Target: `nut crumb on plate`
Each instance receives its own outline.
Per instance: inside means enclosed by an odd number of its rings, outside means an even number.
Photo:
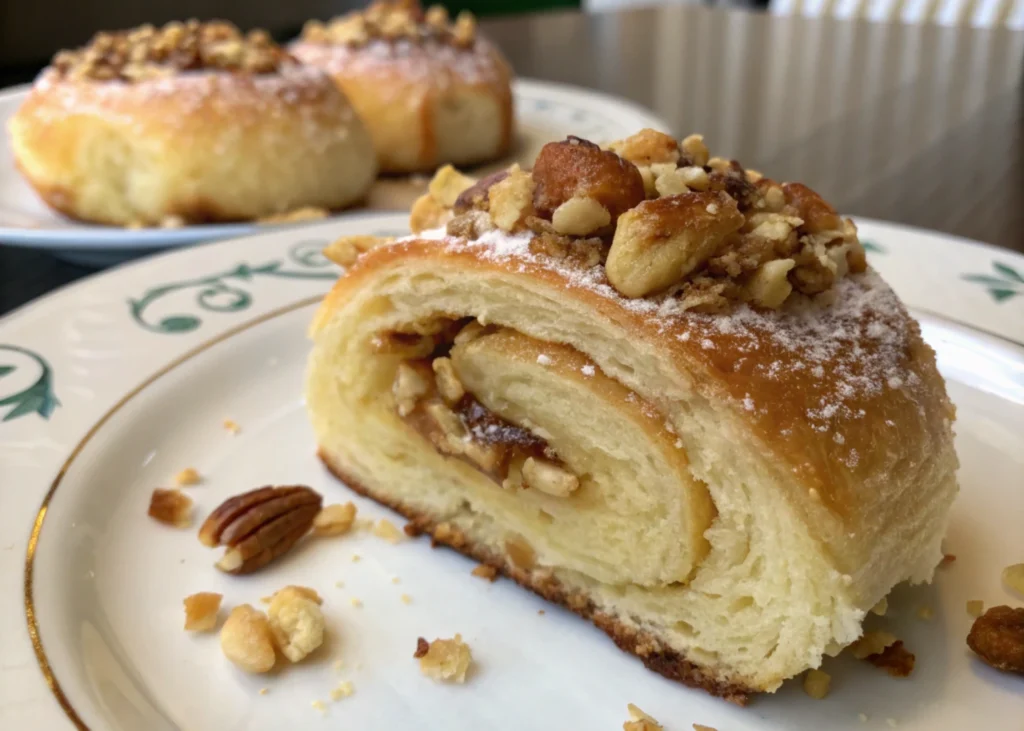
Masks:
[[[912,674],[916,659],[915,655],[906,649],[901,640],[897,640],[879,652],[868,655],[865,659],[877,667],[884,670],[892,677],[907,677]]]
[[[321,599],[314,590],[305,587],[289,586],[275,593],[267,611],[269,624],[277,647],[286,658],[293,663],[299,662],[323,644],[325,622],[320,606]]]
[[[223,654],[240,669],[250,673],[265,673],[272,669],[276,660],[276,655],[270,623],[264,613],[247,604],[234,607],[220,631],[220,643]]]
[[[407,594],[403,594],[400,596],[400,600],[405,604],[410,604],[412,601],[412,597]]]
[[[351,681],[344,681],[337,686],[337,687],[330,691],[331,700],[336,702],[353,694],[354,688]]]
[[[990,608],[975,620],[967,638],[967,644],[985,663],[1001,671],[1024,674],[1024,607],[1013,608],[1003,605]]]
[[[269,692],[269,688],[265,687],[263,687],[258,691],[260,695],[267,695]]]
[[[373,534],[393,544],[397,544],[405,539],[405,534],[401,531],[390,521],[386,519],[379,519],[373,526],[372,530]]]
[[[860,638],[850,645],[851,652],[856,659],[862,660],[867,658],[872,655],[880,653],[890,646],[897,642],[897,638],[890,633],[882,631],[870,631],[864,633]]]
[[[352,555],[351,560],[353,562],[359,562],[361,559],[361,555],[356,553]]]
[[[663,727],[652,717],[647,714],[634,704],[628,703],[627,708],[631,720],[623,723],[623,731],[662,731]]]
[[[445,682],[463,683],[472,661],[472,656],[469,646],[463,642],[460,634],[456,634],[453,639],[437,639],[428,643],[423,637],[417,638],[417,646],[414,655],[419,661],[421,672],[434,680]]]
[[[352,607],[358,608],[362,607],[363,604],[361,600],[354,597],[350,599],[350,603]]]
[[[152,493],[147,514],[157,521],[173,527],[185,529],[191,527],[193,500],[177,489],[163,489],[157,488]]]
[[[351,502],[343,504],[335,504],[324,506],[313,520],[313,534],[319,536],[336,536],[346,533],[352,528],[357,511],[356,506]]]
[[[233,435],[237,434],[241,431],[241,427],[238,423],[231,419],[224,419],[223,426],[227,431]]]
[[[713,727],[695,723],[691,725],[694,731],[718,731]]]
[[[820,700],[827,696],[830,688],[831,676],[827,673],[819,669],[810,669],[805,675],[803,681],[803,688],[806,694],[812,698]]]
[[[474,576],[485,579],[492,582],[496,580],[497,576],[497,570],[492,566],[485,564],[480,564],[473,569],[471,573]]]
[[[395,576],[391,578],[391,583],[394,584],[399,584],[400,580],[398,576]]]
[[[311,706],[322,713],[326,713],[326,707],[325,703],[321,700],[318,699],[311,702]]]
[[[200,592],[186,597],[183,601],[186,616],[184,629],[188,631],[208,631],[216,628],[217,617],[223,596],[219,593],[205,592]]]
[[[188,467],[177,473],[175,477],[175,483],[179,486],[189,486],[199,484],[202,479],[198,471],[191,467]]]
[[[969,616],[976,618],[980,616],[984,613],[984,602],[981,600],[968,600],[966,603],[966,610]]]
[[[290,486],[276,487],[268,486],[231,497],[225,501],[208,516],[199,530],[199,540],[208,547],[226,546],[227,550],[216,566],[225,573],[246,574],[259,569],[290,550],[298,540],[310,530],[315,517],[320,510],[322,497],[307,486]]]

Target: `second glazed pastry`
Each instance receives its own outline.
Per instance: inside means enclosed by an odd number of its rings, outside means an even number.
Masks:
[[[498,158],[508,150],[512,139],[513,110],[511,87],[512,71],[498,50],[478,34],[474,18],[465,12],[452,23],[443,7],[436,6],[423,13],[416,2],[376,2],[364,11],[349,14],[325,24],[312,20],[289,50],[300,60],[328,71],[351,101],[371,132],[382,171],[397,173],[433,170],[441,163],[470,165]]]

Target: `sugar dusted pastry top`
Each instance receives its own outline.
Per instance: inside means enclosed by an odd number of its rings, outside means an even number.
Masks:
[[[458,266],[515,270],[558,282],[568,297],[586,301],[641,336],[657,340],[705,377],[693,385],[711,395],[725,395],[825,506],[844,516],[871,508],[855,492],[867,481],[876,482],[898,452],[886,447],[909,423],[940,442],[953,414],[929,347],[921,341],[918,327],[890,288],[869,268],[855,227],[806,185],[776,182],[735,162],[711,156],[699,135],[678,142],[666,135],[648,129],[603,149],[578,137],[545,146],[529,173],[516,166],[476,182],[448,167],[441,169],[411,213],[412,237],[360,256],[381,241],[343,238],[327,254],[354,270],[339,283],[339,291],[362,269],[393,261],[436,257],[438,248]]]

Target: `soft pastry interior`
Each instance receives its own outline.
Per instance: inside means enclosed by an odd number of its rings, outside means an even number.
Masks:
[[[323,461],[348,485],[399,511],[436,540],[493,565],[529,588],[591,619],[625,649],[662,674],[735,700],[776,687],[859,637],[864,614],[901,580],[927,581],[941,556],[940,544],[956,485],[950,406],[932,354],[896,296],[866,264],[854,227],[805,186],[782,186],[736,164],[708,157],[701,140],[676,141],[649,130],[605,150],[573,138],[542,153],[530,174],[517,168],[479,182],[442,170],[413,212],[414,236],[393,242],[354,237],[337,242],[327,253],[349,267],[314,320],[306,399]]]

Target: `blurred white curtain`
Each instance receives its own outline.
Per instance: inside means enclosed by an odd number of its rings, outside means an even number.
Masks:
[[[1024,29],[1024,0],[771,0],[769,7],[771,12],[784,15],[794,14],[808,16],[828,15],[843,18],[863,18],[874,21],[901,21],[907,23],[934,23],[947,26],[1004,27],[1015,29]]]

